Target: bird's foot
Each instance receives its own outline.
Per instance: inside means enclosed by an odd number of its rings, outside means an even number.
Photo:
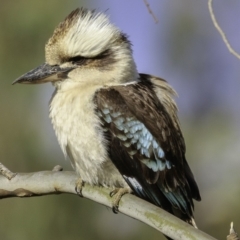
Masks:
[[[124,188],[116,188],[112,191],[110,193],[110,197],[112,197],[112,211],[116,214],[118,213],[119,203],[123,195],[128,194],[126,193],[130,193],[133,191],[128,187]]]
[[[84,185],[84,181],[80,178],[78,178],[76,182],[75,189],[76,193],[81,197],[83,197],[82,193],[82,189]]]

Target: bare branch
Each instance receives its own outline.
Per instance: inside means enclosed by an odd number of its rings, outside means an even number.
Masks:
[[[77,195],[75,191],[75,184],[78,178],[77,174],[75,172],[65,171],[41,171],[43,172],[27,173],[18,173],[15,177],[10,180],[0,175],[0,198],[17,197],[26,197],[39,196],[51,194],[69,193]],[[131,217],[139,220],[160,231],[173,239],[181,239],[190,240],[194,239],[209,240],[214,240],[214,238],[182,221],[174,216],[159,208],[131,194],[127,194],[122,197],[119,208],[120,212]],[[111,207],[112,205],[110,194],[111,189],[90,186],[86,184],[82,190],[83,197],[90,199],[106,206]]]
[[[230,235],[227,236],[227,240],[239,240],[238,234],[236,233],[233,227],[233,222],[231,222],[230,227]]]
[[[214,0],[209,0],[208,2],[208,6],[211,18],[212,18],[213,23],[215,27],[218,31],[222,37],[222,38],[228,49],[230,53],[231,53],[239,59],[240,59],[240,55],[232,48],[225,34],[219,25],[214,14],[213,10],[212,1]]]
[[[150,5],[147,0],[144,0],[144,2],[150,14],[150,16],[151,14],[156,24],[158,23],[158,19],[157,18],[151,9]]]

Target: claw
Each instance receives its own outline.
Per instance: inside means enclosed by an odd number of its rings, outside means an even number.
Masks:
[[[78,178],[78,180],[76,182],[75,190],[77,194],[81,197],[83,197],[82,193],[82,189],[84,185],[84,181],[80,178]]]
[[[110,193],[110,197],[114,198],[112,200],[112,209],[113,213],[117,214],[119,212],[118,207],[119,209],[119,204],[122,197],[124,195],[128,193],[130,193],[133,191],[129,188],[128,187],[124,188],[116,188],[112,191]]]

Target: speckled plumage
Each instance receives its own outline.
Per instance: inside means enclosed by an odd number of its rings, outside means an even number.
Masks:
[[[70,14],[56,29],[46,45],[46,63],[19,78],[14,82],[23,83],[29,83],[52,82],[56,88],[50,103],[50,117],[60,145],[65,155],[70,158],[73,167],[79,174],[82,180],[90,184],[113,188],[120,187],[130,187],[134,194],[166,210],[191,224],[195,225],[193,218],[193,199],[200,200],[200,194],[192,173],[185,159],[185,143],[179,125],[177,114],[177,107],[173,98],[175,92],[165,80],[150,75],[138,73],[132,55],[131,45],[127,37],[118,28],[111,24],[105,14],[95,12],[84,9],[77,9]]]

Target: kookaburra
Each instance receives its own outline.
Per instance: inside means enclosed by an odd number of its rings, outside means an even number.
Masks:
[[[113,194],[121,195],[127,192],[131,192],[139,197],[156,205],[177,216],[190,224],[195,225],[193,218],[193,199],[200,200],[199,190],[185,157],[185,143],[181,132],[177,115],[177,108],[173,97],[176,93],[165,80],[150,75],[138,73],[132,54],[131,44],[126,35],[110,22],[105,14],[80,8],[70,13],[63,22],[58,25],[45,47],[46,60],[44,64],[34,69],[17,79],[14,83],[24,83],[33,84],[51,82],[56,88],[50,102],[50,117],[60,145],[64,155],[69,157],[73,167],[83,181],[89,184],[107,187],[114,189]],[[117,206],[113,207],[117,210]]]

